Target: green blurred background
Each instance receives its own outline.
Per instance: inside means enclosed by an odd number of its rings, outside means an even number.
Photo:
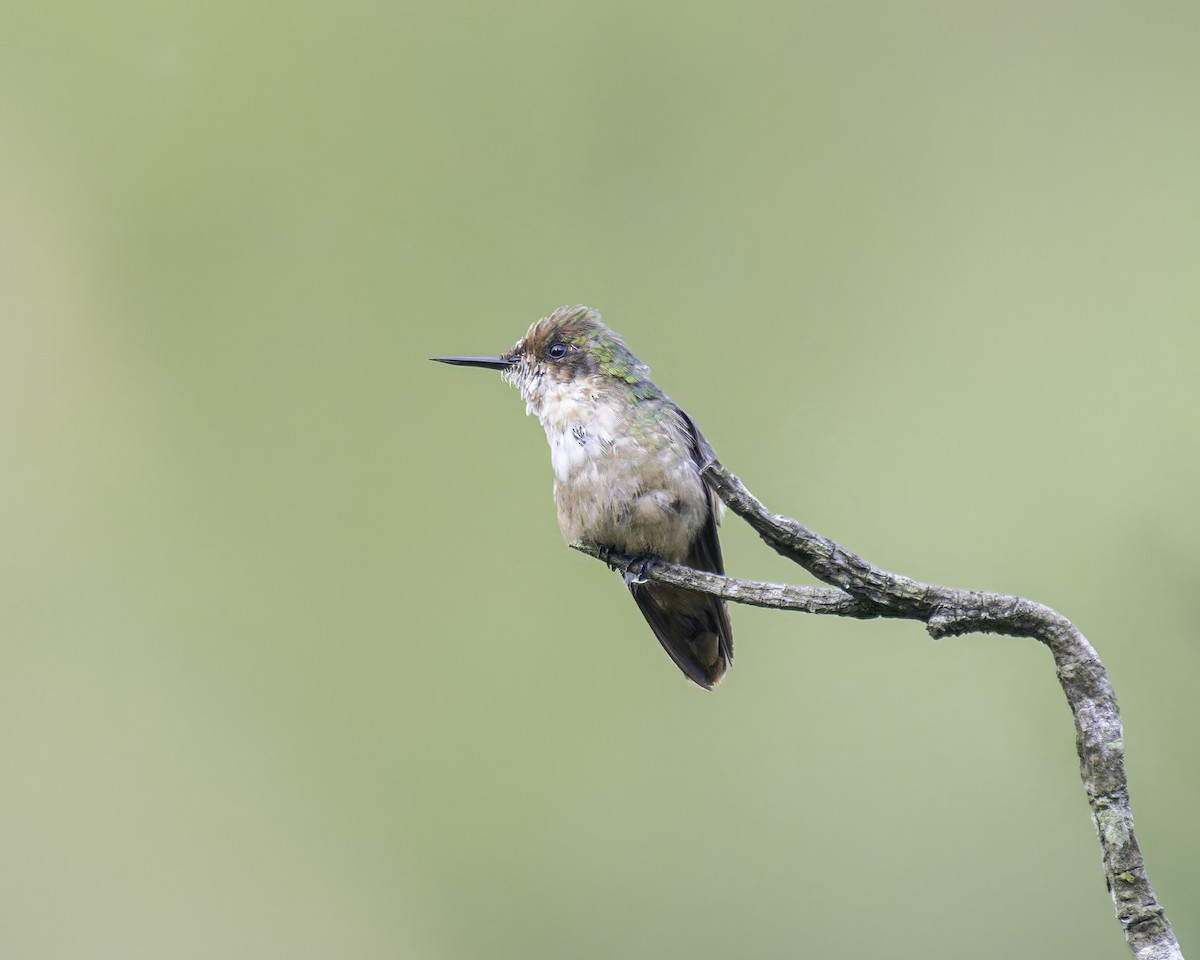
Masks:
[[[429,364],[433,354],[499,352],[560,303],[598,306],[758,496],[879,563],[921,579],[1030,595],[1075,618],[1106,659],[1124,709],[1136,819],[1152,879],[1185,946],[1200,944],[1198,627],[1200,267],[1200,8],[1193,3],[371,3],[16,3],[0,11],[0,643],[0,954],[16,958],[668,958],[1125,956],[1077,773],[1072,727],[1046,653],[1028,641],[987,637],[932,643],[916,624],[841,622],[736,608],[737,665],[715,695],[689,687],[662,653],[614,576],[559,541],[544,436],[497,376]],[[733,518],[723,536],[731,573],[803,580]]]

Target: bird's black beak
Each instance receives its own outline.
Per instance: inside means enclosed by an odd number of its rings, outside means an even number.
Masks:
[[[480,367],[501,370],[506,369],[513,365],[514,361],[498,357],[484,357],[452,356],[431,358],[432,360],[453,365]]]

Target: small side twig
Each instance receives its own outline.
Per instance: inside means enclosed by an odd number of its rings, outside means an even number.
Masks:
[[[1081,777],[1101,847],[1105,877],[1130,950],[1141,960],[1183,960],[1170,924],[1151,887],[1135,836],[1124,762],[1124,741],[1119,711],[1106,670],[1085,636],[1066,618],[1047,606],[1011,595],[963,590],[923,583],[883,570],[790,518],[770,513],[717,459],[705,441],[701,441],[707,462],[702,472],[707,482],[728,507],[756,530],[767,544],[830,587],[808,587],[735,579],[661,561],[650,564],[641,575],[653,581],[756,606],[862,619],[893,618],[920,620],[934,639],[980,632],[1032,638],[1046,645],[1054,657],[1057,675],[1074,718]],[[585,543],[575,543],[575,548],[619,566],[644,560]]]

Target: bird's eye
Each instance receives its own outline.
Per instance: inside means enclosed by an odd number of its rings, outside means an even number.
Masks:
[[[547,355],[552,359],[561,359],[567,352],[567,346],[561,343],[554,343],[547,349]]]

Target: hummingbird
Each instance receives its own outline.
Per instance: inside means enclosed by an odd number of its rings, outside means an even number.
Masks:
[[[535,415],[543,426],[550,446],[558,521],[564,541],[584,540],[649,560],[659,559],[718,574],[725,572],[717,530],[724,506],[701,478],[703,439],[691,418],[649,379],[649,370],[591,308],[580,305],[560,308],[534,323],[509,351],[497,357],[454,356],[431,358],[441,363],[499,370],[503,380],[519,389],[529,415]],[[651,583],[627,569],[624,580],[645,619],[670,658],[690,681],[708,690],[720,680],[733,658],[733,637],[725,602],[715,597]]]

